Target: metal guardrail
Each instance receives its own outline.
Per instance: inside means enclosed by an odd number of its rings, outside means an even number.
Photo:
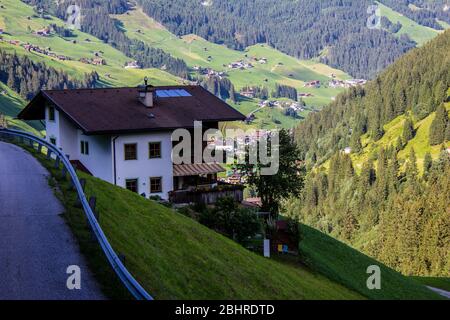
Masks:
[[[78,194],[79,199],[91,227],[101,247],[111,266],[123,284],[134,297],[139,300],[154,300],[134,278],[126,268],[113,249],[108,241],[95,216],[87,200],[75,170],[66,155],[64,154],[53,145],[44,140],[29,133],[23,131],[8,129],[0,127],[0,135],[7,135],[15,137],[21,137],[29,140],[31,145],[33,141],[39,144],[37,146],[45,146],[49,152],[53,153],[62,162],[70,176],[74,186]]]

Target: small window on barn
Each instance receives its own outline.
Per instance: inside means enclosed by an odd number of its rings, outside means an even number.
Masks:
[[[137,160],[137,144],[125,144],[124,147],[125,160]]]
[[[150,159],[161,158],[161,142],[150,142],[149,145],[149,157]]]
[[[161,193],[162,191],[162,177],[151,177],[150,180],[150,193],[154,194],[155,193]]]
[[[126,189],[127,189],[135,193],[138,193],[138,179],[127,179],[126,182]]]
[[[56,138],[52,138],[54,137],[50,138],[50,143],[56,146]]]
[[[53,107],[49,107],[48,111],[48,115],[49,121],[55,121],[55,108]]]

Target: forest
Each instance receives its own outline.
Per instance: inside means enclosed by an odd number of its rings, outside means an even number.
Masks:
[[[85,88],[91,88],[95,86],[99,78],[98,74],[94,72],[86,75],[83,80],[74,79],[70,79],[67,73],[47,66],[43,63],[38,63],[33,61],[26,57],[7,53],[0,49],[0,82],[2,82],[26,99],[29,100],[35,96],[41,89],[68,89],[84,87]]]
[[[406,36],[399,38],[389,32],[379,29],[370,29],[366,27],[368,16],[367,9],[374,1],[334,0],[313,1],[303,0],[296,1],[286,0],[278,0],[275,7],[272,0],[214,0],[211,5],[202,5],[198,0],[172,0],[170,5],[166,5],[166,0],[136,0],[147,14],[166,26],[170,31],[178,35],[194,33],[216,43],[221,43],[238,50],[257,43],[267,43],[279,50],[293,56],[303,59],[308,59],[320,56],[326,48],[331,48],[322,61],[347,72],[355,77],[368,79],[373,77],[403,54],[416,45]],[[438,29],[443,29],[436,23],[431,23],[438,18],[449,22],[450,18],[441,12],[443,6],[424,6],[421,1],[398,1],[385,0],[381,1],[397,9],[420,24],[432,25]],[[423,5],[423,9],[418,12],[411,10],[408,4]]]
[[[338,97],[333,103],[319,112],[311,114],[296,128],[295,133],[301,160],[310,169],[301,196],[285,204],[290,215],[347,243],[403,273],[410,275],[447,276],[450,269],[450,212],[448,208],[450,189],[450,155],[445,145],[450,139],[450,120],[445,104],[449,102],[448,91],[450,87],[450,31],[447,31],[422,48],[413,50],[400,59],[364,88],[354,88]],[[399,159],[398,154],[416,134],[414,124],[434,113],[426,144],[439,146],[440,156],[433,158],[429,152],[419,163],[415,148],[410,148],[406,159]],[[388,146],[381,146],[366,159],[358,169],[351,157],[361,152],[363,135],[371,141],[377,141],[383,137],[385,125],[400,115],[406,118],[400,135],[390,140]],[[351,145],[351,155],[343,151]]]

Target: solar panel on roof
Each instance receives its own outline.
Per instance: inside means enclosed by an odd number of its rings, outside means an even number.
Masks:
[[[186,90],[182,89],[171,89],[169,90],[156,90],[156,94],[159,98],[174,97],[187,97],[191,96]]]

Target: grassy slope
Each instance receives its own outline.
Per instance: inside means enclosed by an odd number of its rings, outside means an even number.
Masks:
[[[402,28],[396,34],[399,36],[403,34],[406,34],[420,46],[432,39],[440,33],[438,31],[429,27],[423,26],[403,15],[380,3],[378,3],[380,7],[382,16],[386,17],[393,23],[401,22]]]
[[[0,42],[0,49],[13,54],[25,55],[37,62],[43,62],[52,67],[66,72],[72,77],[80,79],[86,73],[96,71],[100,76],[101,86],[134,86],[140,83],[145,76],[149,77],[151,84],[172,84],[181,83],[182,80],[161,70],[155,69],[124,69],[123,65],[131,59],[93,36],[75,30],[75,37],[65,39],[55,35],[48,37],[41,37],[33,35],[29,30],[38,30],[52,23],[63,25],[62,21],[56,18],[49,20],[38,18],[26,19],[34,14],[33,9],[20,1],[14,0],[0,0],[4,8],[0,10],[0,28],[4,29],[3,37],[5,41],[10,40],[18,40],[40,46],[42,48],[50,47],[56,53],[71,57],[75,61],[61,61],[33,52],[29,52],[18,46],[11,45],[5,42]],[[8,94],[0,96],[0,112],[7,115],[9,119],[16,116],[21,109],[25,106],[26,102],[2,84],[0,90],[6,90]],[[91,59],[96,51],[103,51],[107,65],[103,66],[88,65],[75,60],[83,57]],[[26,130],[36,132],[23,122],[10,120],[10,124]],[[41,127],[35,123],[34,127],[39,129]],[[71,40],[77,40],[76,44],[72,44]],[[108,78],[106,74],[112,75]]]
[[[396,118],[388,124],[384,126],[385,134],[379,141],[374,142],[369,139],[367,134],[362,137],[362,144],[364,148],[360,154],[354,154],[351,156],[357,170],[361,169],[364,162],[367,161],[372,154],[376,154],[381,147],[387,148],[392,145],[396,145],[397,138],[402,136],[403,129],[403,125],[406,120],[407,116],[403,115]],[[430,146],[429,141],[429,130],[435,116],[434,112],[424,119],[416,122],[415,125],[416,134],[414,138],[408,142],[404,149],[399,152],[398,156],[399,160],[404,160],[408,158],[411,149],[414,148],[417,157],[418,167],[420,171],[423,169],[423,163],[426,153],[430,153],[435,160],[438,157],[442,146]],[[450,112],[450,102],[446,106]],[[446,142],[446,146],[450,146],[450,142]]]
[[[155,21],[144,14],[139,8],[125,14],[113,16],[122,22],[124,29],[129,37],[139,39],[148,43],[153,46],[161,48],[167,52],[186,61],[189,66],[209,67],[219,71],[227,71],[230,79],[238,90],[247,85],[265,85],[273,89],[276,83],[281,83],[296,87],[301,92],[312,92],[316,97],[304,99],[308,104],[319,106],[329,103],[332,97],[343,90],[335,89],[307,89],[303,87],[305,81],[316,80],[328,81],[332,73],[335,73],[338,79],[350,79],[348,75],[341,71],[329,67],[313,60],[307,61],[299,60],[284,54],[266,45],[256,45],[249,47],[243,52],[230,49],[225,46],[212,43],[196,35],[189,35],[181,37],[177,37]],[[255,57],[260,58],[264,57],[268,59],[268,64],[260,64],[252,61],[255,67],[249,70],[228,70],[224,65],[246,58],[246,54],[248,58]],[[210,55],[212,60],[208,61]]]
[[[440,289],[450,292],[450,278],[438,277],[411,277],[415,280],[427,286],[429,286]]]
[[[101,214],[100,223],[116,251],[126,255],[125,265],[147,290],[158,299],[359,299],[363,297],[335,283],[322,276],[314,274],[306,269],[288,265],[264,258],[248,251],[232,241],[185,217],[169,209],[130,192],[94,178],[83,175],[88,180],[86,190],[87,194],[97,196],[97,207]]]
[[[0,82],[0,92],[2,92],[0,95],[0,114],[5,115],[8,123],[9,127],[27,131],[31,132],[35,134],[39,135],[39,131],[42,130],[42,125],[38,124],[40,123],[33,122],[29,124],[14,119],[17,114],[18,114],[25,103],[25,101],[19,96],[5,85]]]
[[[331,279],[348,287],[372,299],[442,299],[440,296],[429,290],[419,283],[410,278],[404,276],[385,266],[379,262],[340,242],[324,234],[305,225],[300,225],[302,238],[300,242],[300,247],[301,253],[308,265]],[[369,290],[366,284],[369,274],[365,273],[370,265],[376,265],[380,267],[381,271],[381,290]]]

